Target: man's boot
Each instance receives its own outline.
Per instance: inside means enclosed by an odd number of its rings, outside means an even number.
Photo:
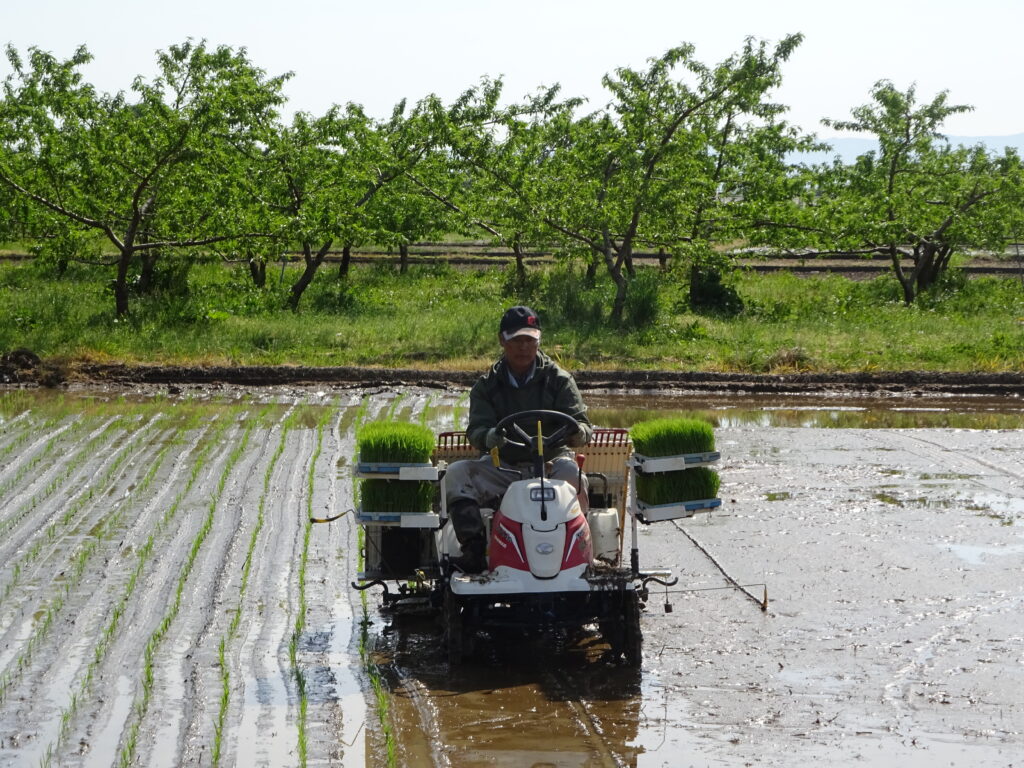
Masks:
[[[461,556],[451,559],[454,566],[465,573],[476,574],[486,570],[486,548],[485,529],[479,507],[474,500],[460,499],[451,505],[449,513],[454,531],[462,552]]]

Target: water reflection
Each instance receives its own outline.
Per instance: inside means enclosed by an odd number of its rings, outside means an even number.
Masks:
[[[592,421],[606,427],[628,427],[642,420],[681,415],[705,419],[718,427],[862,428],[867,429],[907,428],[1024,429],[1024,402],[1017,398],[927,398],[799,397],[783,396],[765,397],[731,396],[668,395],[636,393],[632,394],[604,394],[587,396]]]
[[[760,396],[686,393],[660,393],[643,391],[623,394],[585,393],[593,422],[604,427],[629,427],[638,421],[682,414],[702,418],[719,427],[857,428],[872,429],[903,428],[946,428],[992,430],[1024,428],[1024,399],[1008,397],[934,397],[795,396],[791,395]],[[325,393],[289,391],[286,397],[270,388],[247,394],[237,391],[222,393],[203,391],[175,398],[160,391],[134,392],[103,391],[70,393],[58,390],[0,390],[0,425],[31,409],[53,419],[84,412],[108,412],[148,406],[182,414],[182,405],[229,408],[242,402],[267,405],[304,401],[305,422],[315,423],[320,407],[334,407],[322,401]],[[464,393],[454,393],[431,401],[428,406],[432,425],[439,429],[463,429],[467,412]]]
[[[500,633],[489,634],[471,662],[454,669],[447,664],[435,623],[394,619],[377,638],[374,657],[391,695],[391,718],[400,752],[399,764],[430,765],[424,758],[442,745],[446,756],[432,763],[468,766],[591,768],[612,765],[635,768],[644,749],[638,745],[642,703],[640,671],[602,661],[603,642],[596,633],[584,632],[564,647],[550,647],[542,638]]]

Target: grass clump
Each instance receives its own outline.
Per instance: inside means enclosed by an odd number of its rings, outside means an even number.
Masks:
[[[647,457],[657,457],[714,451],[714,436],[712,424],[702,420],[686,418],[662,418],[637,423],[629,430],[635,452]]]
[[[719,473],[705,467],[696,467],[688,470],[653,474],[637,474],[636,479],[638,498],[646,504],[653,506],[691,501],[711,499],[716,498],[720,485]]]
[[[360,460],[364,462],[375,463],[395,462],[404,463],[425,463],[429,461],[434,448],[435,440],[433,432],[422,425],[405,422],[376,421],[366,424],[358,431],[357,444]]]

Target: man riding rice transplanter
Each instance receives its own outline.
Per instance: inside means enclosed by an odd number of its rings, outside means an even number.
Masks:
[[[571,448],[585,446],[592,437],[593,429],[586,415],[587,410],[573,377],[539,350],[541,333],[539,318],[530,307],[517,306],[509,309],[502,317],[498,337],[504,354],[471,388],[467,438],[472,446],[486,453],[478,459],[453,462],[448,468],[446,485],[448,513],[463,554],[453,562],[466,573],[479,573],[485,569],[486,533],[480,510],[481,506],[496,508],[506,489],[519,476],[510,470],[521,470],[525,478],[531,474],[530,456],[525,449],[508,444],[495,425],[507,416],[528,410],[551,410],[567,414],[579,422],[579,431],[566,437],[566,445],[557,449],[549,459],[548,477],[568,481],[585,496],[587,489],[586,476],[581,474]],[[502,469],[496,468],[486,451],[499,447]],[[532,435],[537,426],[521,424]]]

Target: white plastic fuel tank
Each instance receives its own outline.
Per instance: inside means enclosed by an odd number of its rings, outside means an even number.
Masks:
[[[595,558],[612,564],[618,559],[620,535],[618,510],[613,508],[607,509],[591,509],[588,513],[587,517],[592,539]]]

